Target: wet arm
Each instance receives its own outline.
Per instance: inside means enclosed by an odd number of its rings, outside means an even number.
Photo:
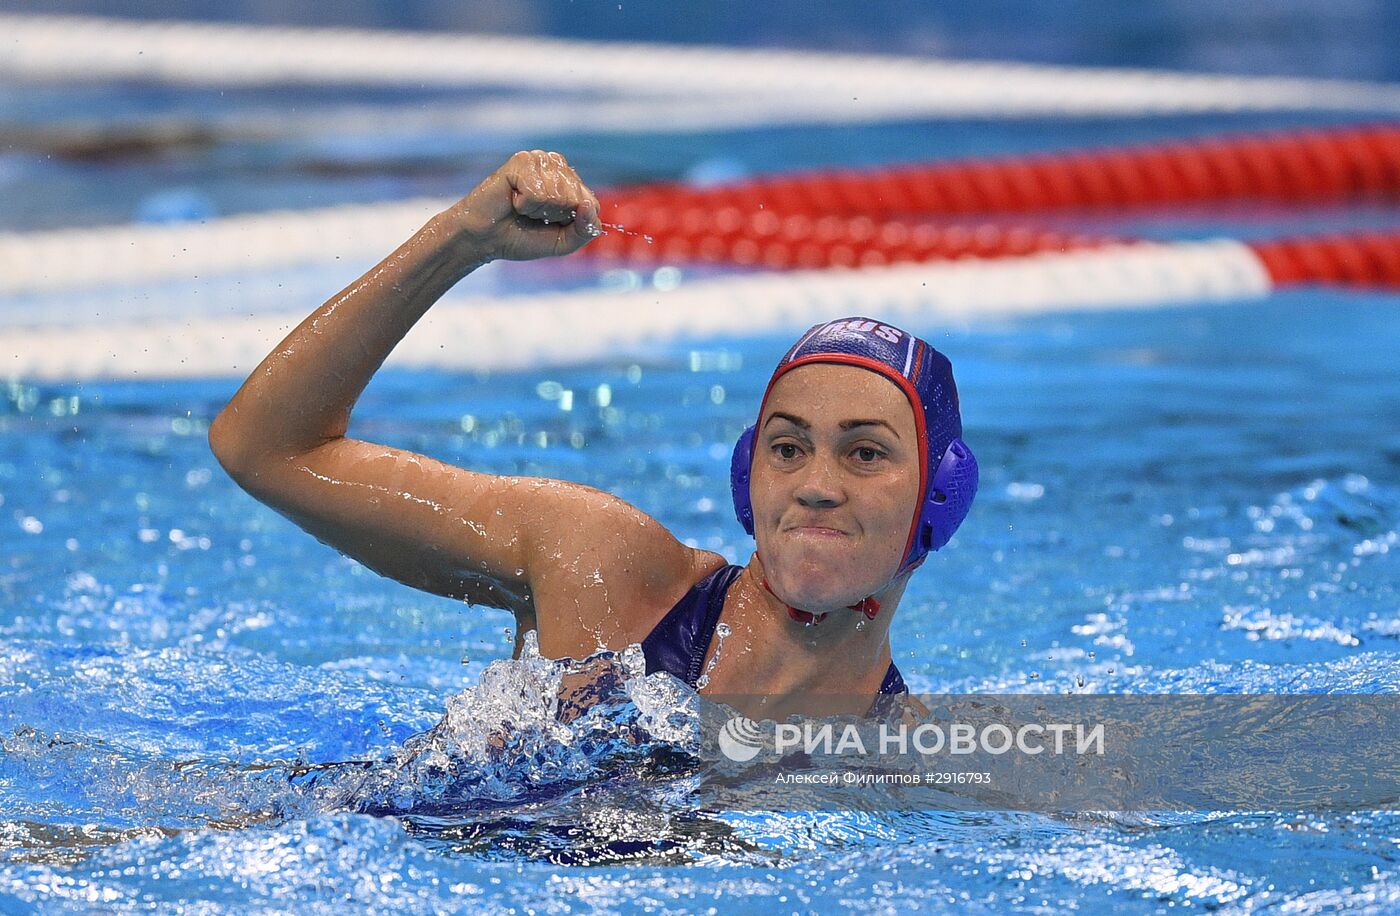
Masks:
[[[608,494],[568,482],[494,476],[448,465],[424,455],[345,437],[350,411],[370,378],[400,339],[439,297],[470,270],[494,257],[521,259],[566,254],[585,244],[597,230],[597,202],[560,157],[520,153],[456,206],[438,215],[389,257],[310,315],[269,354],[211,426],[210,445],[221,463],[245,490],[322,541],[381,573],[418,589],[513,611],[522,627],[538,621],[543,649],[562,655],[625,637],[698,578],[696,563],[716,561],[684,546],[646,514]]]
[[[523,567],[520,532],[542,501],[520,482],[478,474],[409,452],[345,437],[350,414],[364,387],[394,347],[442,294],[474,268],[494,258],[523,259],[566,254],[585,244],[596,231],[597,201],[558,154],[518,153],[463,200],[437,216],[369,272],[314,311],[263,360],[210,427],[210,447],[223,466],[244,489],[321,540],[380,572],[418,588],[522,612],[530,603],[528,583],[513,572]]]
[[[585,244],[596,230],[596,202],[589,195],[579,202],[587,209],[571,222],[573,214],[549,213],[541,206],[540,216],[555,215],[553,226],[504,209],[530,179],[508,165],[465,199],[435,217],[385,259],[310,315],[265,358],[210,427],[210,442],[217,457],[235,475],[258,476],[260,466],[302,454],[345,435],[351,411],[367,383],[400,340],[445,292],[477,267],[497,257],[517,259],[567,253]],[[531,154],[516,154],[511,163]]]

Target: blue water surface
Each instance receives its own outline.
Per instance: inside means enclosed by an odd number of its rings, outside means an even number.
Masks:
[[[694,774],[665,762],[683,750],[684,696],[641,681],[589,725],[548,726],[549,664],[510,661],[510,616],[411,591],[340,557],[242,493],[209,455],[204,432],[233,383],[10,385],[2,412],[3,616],[0,620],[0,886],[13,902],[73,907],[188,900],[235,912],[251,904],[333,909],[731,909],[829,911],[873,902],[877,909],[1154,909],[1169,906],[1387,909],[1394,904],[1394,814],[1205,814],[1087,819],[998,812],[755,814],[700,811],[686,802]],[[958,365],[969,436],[986,471],[971,520],[913,581],[893,628],[894,655],[916,691],[1389,692],[1400,688],[1397,539],[1400,528],[1400,371],[1391,355],[1400,317],[1394,297],[1303,290],[1252,303],[950,327],[913,327],[946,348]],[[783,337],[680,343],[649,361],[520,374],[474,375],[384,372],[371,383],[349,433],[494,472],[562,476],[613,491],[643,507],[687,540],[743,560],[750,549],[727,505],[728,445],[750,416]],[[492,723],[532,719],[540,730],[529,747],[492,757],[480,742]]]
[[[642,677],[625,653],[593,714],[561,724],[553,702],[563,670],[538,657],[512,661],[512,617],[410,590],[345,559],[240,491],[208,452],[206,428],[240,380],[50,383],[6,379],[0,399],[0,912],[771,912],[1392,912],[1400,908],[1395,813],[1217,812],[1056,816],[999,811],[742,812],[707,809],[696,801],[704,777],[690,753],[699,700],[665,676]],[[1400,687],[1400,297],[1302,288],[1257,301],[911,326],[953,357],[983,486],[968,523],[914,578],[892,626],[893,656],[916,692],[1391,693]],[[594,186],[1035,151],[1350,121],[1343,113],[934,121],[659,134],[424,131],[374,123],[283,137],[239,129],[266,114],[324,115],[350,103],[386,110],[509,99],[518,94],[310,87],[211,88],[80,82],[0,85],[0,230],[29,231],[462,193],[516,147],[561,147]],[[868,4],[775,4],[765,18],[614,3],[374,4],[331,10],[191,2],[130,5],[131,14],[686,41],[1395,80],[1394,10],[1371,3],[1193,4],[891,4],[876,16]],[[790,329],[759,337],[673,341],[643,358],[521,373],[382,371],[363,394],[349,433],[489,472],[562,477],[616,492],[690,542],[743,563],[752,548],[728,506],[728,449],[753,415],[771,366],[792,339]],[[1257,237],[1394,226],[1394,203],[1054,215],[1050,226],[1150,238]],[[617,283],[586,268],[507,270],[497,284],[532,288]],[[25,324],[28,301],[0,302],[0,323]],[[114,294],[111,313],[140,312],[140,292]],[[47,11],[106,12],[100,3],[47,2]]]

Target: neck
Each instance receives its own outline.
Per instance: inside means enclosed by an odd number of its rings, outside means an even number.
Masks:
[[[775,647],[783,659],[782,669],[793,676],[793,689],[804,689],[809,685],[858,692],[860,683],[872,679],[877,689],[890,663],[888,633],[891,619],[904,589],[903,576],[888,587],[849,608],[814,614],[788,605],[767,586],[761,558],[755,553],[746,569],[742,580],[746,601],[752,603],[755,612],[745,615],[759,644]]]
[[[783,602],[788,615],[794,622],[812,625],[821,624],[827,617],[829,612],[814,613],[798,609]],[[847,610],[860,613],[868,620],[874,620],[881,609],[881,603],[872,595],[865,598],[855,604],[847,606]],[[765,577],[761,584],[774,598],[778,597]]]

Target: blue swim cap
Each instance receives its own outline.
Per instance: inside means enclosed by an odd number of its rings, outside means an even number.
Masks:
[[[864,317],[851,317],[819,324],[808,330],[780,361],[766,389],[758,417],[776,381],[785,373],[805,363],[829,363],[853,365],[881,374],[898,385],[913,407],[916,426],[926,445],[920,456],[921,487],[914,518],[897,576],[919,564],[930,551],[944,547],[968,513],[978,486],[978,466],[963,438],[958,396],[949,359],[925,341],[896,327]],[[740,436],[731,461],[731,487],[737,518],[747,533],[754,534],[754,522],[750,491],[750,480],[756,426],[751,426]]]

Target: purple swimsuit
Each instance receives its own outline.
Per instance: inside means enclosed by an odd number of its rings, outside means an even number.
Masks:
[[[658,671],[668,671],[694,689],[701,674],[701,668],[718,623],[727,592],[745,567],[726,564],[695,584],[654,628],[642,643],[648,674]],[[881,695],[906,694],[909,690],[897,668],[892,661],[879,691]]]

